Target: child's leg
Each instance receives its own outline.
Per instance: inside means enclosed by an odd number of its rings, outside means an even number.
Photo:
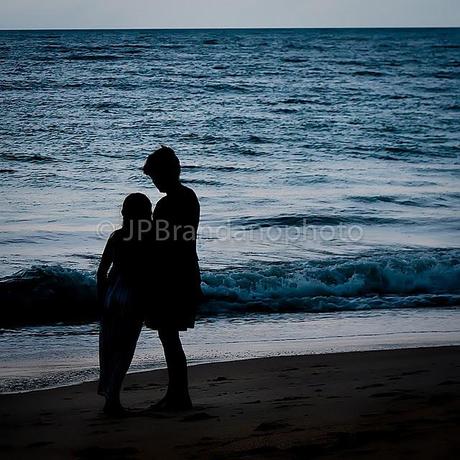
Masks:
[[[165,408],[172,408],[183,409],[190,408],[192,405],[189,394],[188,387],[187,364],[185,354],[183,350],[179,334],[179,331],[171,329],[163,329],[159,331],[159,336],[162,343],[167,364],[168,370],[169,381],[167,393],[164,402]]]

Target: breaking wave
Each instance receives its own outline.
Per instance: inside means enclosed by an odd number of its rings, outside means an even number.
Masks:
[[[255,263],[245,268],[233,268],[203,272],[203,289],[207,298],[200,311],[201,316],[210,316],[222,313],[239,315],[248,312],[288,312],[299,311],[310,312],[344,310],[365,310],[370,309],[451,306],[460,306],[460,254],[458,250],[438,251],[410,251],[385,255],[371,255],[352,259],[348,258],[282,263]],[[5,327],[30,324],[65,322],[89,322],[97,319],[95,278],[93,273],[53,266],[35,266],[0,280],[0,299],[3,309],[0,326]]]

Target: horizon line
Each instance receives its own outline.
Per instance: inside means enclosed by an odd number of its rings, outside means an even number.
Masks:
[[[284,27],[274,26],[234,27],[229,26],[215,27],[86,27],[64,28],[45,27],[43,28],[4,28],[0,27],[0,31],[61,31],[101,31],[134,30],[156,30],[160,31],[187,30],[269,30],[322,30],[341,29],[345,30],[354,29],[460,29],[460,25],[422,25],[418,26],[323,26],[319,27],[313,26],[292,26]]]

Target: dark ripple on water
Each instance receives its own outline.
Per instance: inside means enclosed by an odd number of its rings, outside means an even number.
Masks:
[[[6,161],[20,162],[39,163],[46,163],[53,162],[56,160],[50,157],[38,154],[13,153],[5,152],[0,154],[0,159]]]

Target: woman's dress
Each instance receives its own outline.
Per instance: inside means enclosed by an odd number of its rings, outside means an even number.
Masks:
[[[145,271],[142,262],[146,252],[144,245],[138,242],[130,244],[122,240],[120,236],[115,235],[114,249],[115,255],[112,269],[109,275],[109,282],[104,299],[101,318],[99,341],[100,375],[98,393],[108,398],[119,393],[122,383],[131,363],[143,322],[143,307],[145,300],[142,293],[145,285],[143,279]]]

